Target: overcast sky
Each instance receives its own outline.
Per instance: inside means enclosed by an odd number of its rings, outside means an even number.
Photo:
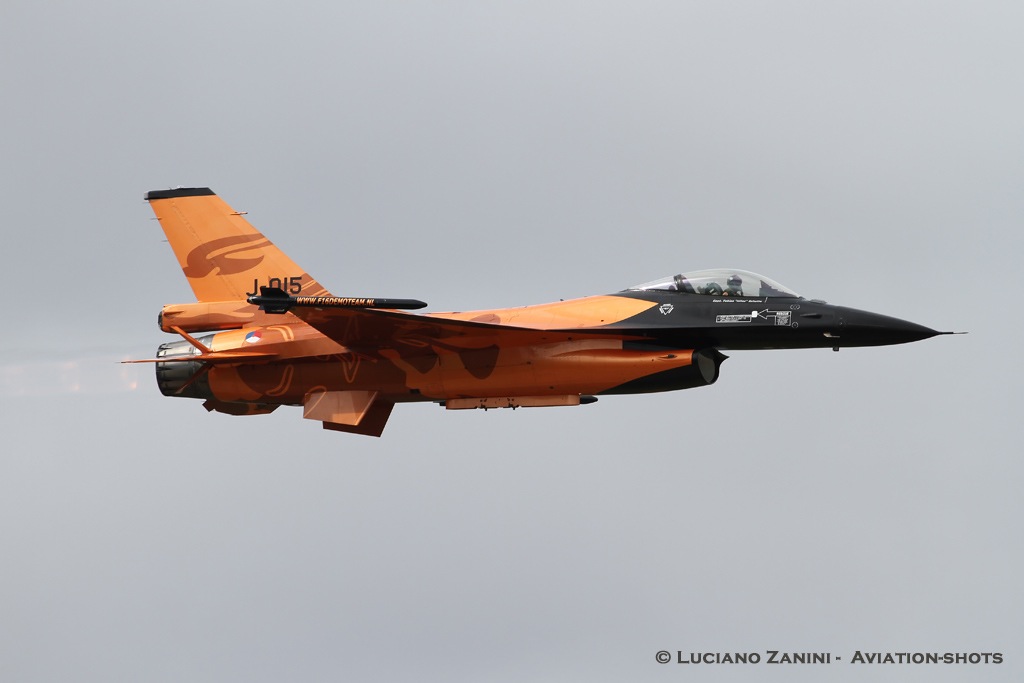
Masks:
[[[0,253],[6,310],[0,367],[0,677],[4,681],[447,681],[1020,680],[1024,672],[1020,315],[1015,309],[1024,241],[1024,7],[1018,2],[175,2],[7,2],[0,4],[0,203],[5,244]],[[149,366],[122,366],[119,359],[150,357],[167,336],[154,325],[161,304],[191,301],[191,292],[142,195],[178,185],[211,187],[337,295],[419,298],[438,311],[511,306],[602,293],[686,270],[727,266],[761,272],[804,295],[969,334],[886,348],[732,353],[713,387],[661,395],[608,397],[586,407],[448,413],[431,404],[398,406],[381,440],[324,431],[294,408],[247,419],[205,413],[199,401],[161,397]],[[828,651],[843,661],[826,666],[658,665],[655,653],[760,651]],[[1002,652],[1004,664],[975,667],[848,664],[856,652]]]

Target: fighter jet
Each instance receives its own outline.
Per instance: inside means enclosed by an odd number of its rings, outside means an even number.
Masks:
[[[396,403],[431,402],[450,410],[581,405],[596,401],[598,396],[670,391],[714,384],[728,349],[839,348],[907,343],[946,333],[903,320],[808,299],[766,277],[738,269],[703,270],[678,274],[608,294],[517,308],[419,314],[408,311],[427,306],[419,300],[333,295],[207,187],[150,191],[146,196],[196,297],[196,302],[163,306],[159,316],[159,328],[182,339],[161,344],[154,359],[132,362],[154,362],[158,387],[164,395],[200,399],[207,410],[234,415],[268,414],[282,405],[302,406],[304,418],[321,422],[325,429],[380,437]]]

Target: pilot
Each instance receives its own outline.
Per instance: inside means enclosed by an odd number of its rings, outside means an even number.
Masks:
[[[742,280],[738,274],[732,274],[727,281],[727,286],[724,292],[724,296],[743,296],[742,287]]]

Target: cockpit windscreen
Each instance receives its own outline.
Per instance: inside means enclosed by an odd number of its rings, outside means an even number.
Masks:
[[[672,276],[630,287],[627,291],[655,290],[714,296],[749,297],[773,297],[802,298],[798,294],[770,279],[748,271],[729,269],[699,270]]]

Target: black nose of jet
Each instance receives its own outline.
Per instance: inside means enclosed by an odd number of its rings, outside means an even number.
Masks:
[[[926,339],[943,333],[918,324],[892,317],[850,308],[837,307],[838,329],[838,347],[890,345],[905,343]]]

